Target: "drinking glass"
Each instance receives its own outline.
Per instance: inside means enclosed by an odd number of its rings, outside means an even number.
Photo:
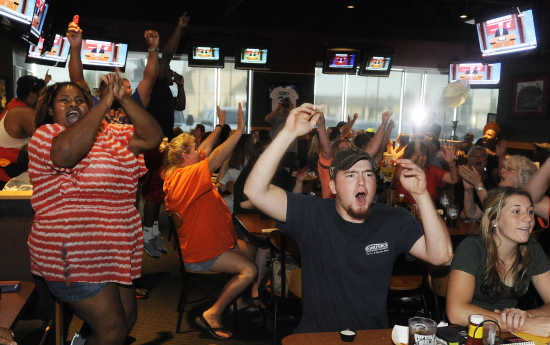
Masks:
[[[432,319],[421,317],[413,317],[408,320],[409,332],[409,345],[436,345],[435,338],[437,327],[436,322]]]

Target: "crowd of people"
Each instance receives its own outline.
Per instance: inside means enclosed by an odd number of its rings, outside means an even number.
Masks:
[[[227,124],[225,112],[217,108],[217,126],[209,134],[199,125],[191,134],[174,131],[174,111],[186,108],[183,78],[168,65],[191,19],[182,15],[158,58],[160,38],[155,30],[144,31],[149,53],[142,80],[135,89],[117,72],[103,75],[97,97],[92,96],[84,76],[80,56],[82,29],[71,22],[67,35],[71,48],[69,65],[70,81],[48,85],[48,81],[27,75],[18,80],[17,96],[0,115],[0,178],[2,185],[26,169],[33,186],[32,206],[35,214],[28,242],[32,274],[44,280],[54,298],[69,305],[87,326],[86,344],[124,344],[137,318],[135,280],[141,276],[143,253],[158,258],[166,249],[159,231],[158,218],[162,203],[176,220],[179,249],[186,270],[197,272],[223,272],[233,275],[213,304],[196,317],[196,325],[219,341],[233,337],[222,321],[223,311],[236,299],[238,308],[265,307],[259,298],[260,285],[267,268],[269,250],[234,222],[234,214],[257,212],[277,221],[279,229],[297,242],[300,251],[303,283],[302,318],[295,332],[335,331],[347,328],[367,329],[388,327],[387,298],[394,261],[400,254],[409,254],[435,266],[451,265],[446,310],[450,322],[466,326],[470,314],[481,314],[500,323],[501,329],[550,336],[550,262],[544,248],[531,236],[536,225],[548,227],[550,201],[546,195],[550,182],[550,159],[539,167],[526,156],[507,155],[506,142],[498,139],[499,126],[489,122],[478,142],[468,133],[461,144],[441,145],[437,126],[413,135],[400,133],[395,143],[390,138],[393,129],[392,112],[383,112],[377,131],[353,130],[358,113],[334,127],[327,128],[323,111],[313,104],[281,104],[265,118],[273,130],[245,134],[244,112],[239,102],[237,126],[233,131]],[[438,212],[441,194],[450,194],[465,220],[480,222],[480,235],[465,239],[454,252],[449,231]],[[528,310],[518,309],[518,302],[532,283],[543,304]],[[383,182],[380,166],[391,164],[392,182]],[[1,329],[0,343],[11,344],[13,333]],[[144,199],[143,218],[135,205],[140,195]],[[175,82],[179,94],[174,98],[168,87]]]

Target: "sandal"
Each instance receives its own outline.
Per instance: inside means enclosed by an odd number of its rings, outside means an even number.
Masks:
[[[149,290],[144,288],[136,288],[135,291],[136,295],[136,299],[147,299],[149,296]]]
[[[221,336],[216,333],[218,331],[229,333],[231,333],[229,330],[221,327],[219,328],[213,328],[209,325],[207,321],[202,315],[198,315],[195,319],[195,322],[199,328],[206,332],[215,339],[220,340],[224,340],[231,339],[232,335],[228,336],[230,337],[225,337]]]

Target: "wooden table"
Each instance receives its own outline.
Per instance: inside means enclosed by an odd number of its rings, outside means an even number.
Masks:
[[[375,330],[359,330],[353,342],[349,342],[347,343],[341,340],[339,332],[302,333],[290,335],[282,339],[282,345],[334,345],[341,344],[364,345],[392,345],[391,335],[392,329],[377,329]]]
[[[35,287],[34,282],[26,281],[22,281],[20,287],[19,291],[15,292],[3,293],[0,300],[0,327],[10,328],[17,317],[33,291]]]
[[[452,236],[458,236],[463,235],[461,236],[472,235],[476,235],[480,234],[480,223],[476,221],[465,222],[464,220],[459,218],[456,222],[456,226],[454,227],[448,227],[449,234]]]
[[[250,213],[250,214],[243,213],[235,215],[235,217],[248,233],[261,237],[268,238],[271,232],[277,230],[275,226],[275,221],[272,219],[263,217],[259,214]]]

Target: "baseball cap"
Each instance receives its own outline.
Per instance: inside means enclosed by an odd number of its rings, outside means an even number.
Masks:
[[[357,162],[361,160],[368,160],[372,165],[372,160],[370,155],[366,152],[357,148],[356,146],[352,148],[343,150],[338,152],[334,158],[330,167],[329,171],[331,179],[335,178],[337,171],[346,170],[353,166]]]

